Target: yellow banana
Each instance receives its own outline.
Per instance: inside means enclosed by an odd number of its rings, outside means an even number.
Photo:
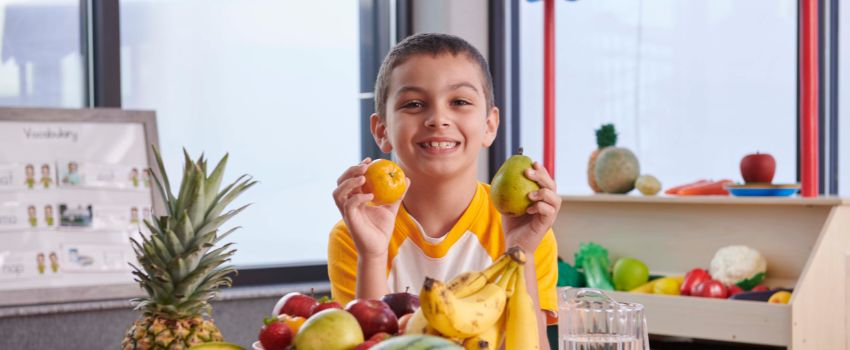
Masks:
[[[504,271],[511,260],[506,252],[488,267],[481,271],[471,271],[460,274],[447,283],[447,288],[458,297],[461,298],[471,295],[479,291],[488,283],[494,282]]]
[[[514,288],[512,295],[508,301],[505,330],[505,350],[537,350],[540,348],[537,318],[533,301],[527,290],[526,285],[524,266],[517,267]],[[524,256],[520,255],[523,261],[524,263]]]
[[[421,308],[416,310],[408,321],[406,328],[404,330],[404,334],[416,334],[437,335],[441,335],[437,331],[430,326],[421,309]]]
[[[453,338],[464,339],[478,334],[494,325],[499,319],[505,310],[506,298],[505,290],[495,284],[490,283],[474,294],[463,298],[456,297],[442,282],[426,277],[425,283],[420,293],[420,307],[429,325],[445,336]]]
[[[464,340],[463,344],[466,350],[477,349],[500,349],[503,338],[503,332],[505,324],[505,315],[503,315],[492,327],[477,335]]]

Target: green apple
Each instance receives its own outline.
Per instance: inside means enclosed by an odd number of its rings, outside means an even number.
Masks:
[[[649,277],[649,272],[648,268],[644,263],[637,259],[629,257],[625,257],[619,259],[615,264],[613,270],[613,280],[616,291],[628,291],[638,287],[646,283]]]
[[[295,347],[299,350],[328,350],[332,349],[347,350],[353,349],[359,344],[364,342],[363,332],[356,318],[348,312],[340,309],[328,309],[318,312],[312,316],[302,325],[295,338]]]

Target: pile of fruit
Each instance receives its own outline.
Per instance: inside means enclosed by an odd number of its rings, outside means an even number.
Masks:
[[[343,308],[339,303],[328,300],[318,301],[312,297],[299,293],[289,293],[279,300],[273,311],[275,317],[266,319],[260,331],[256,347],[266,350],[286,349],[293,345],[299,350],[371,349],[376,350],[399,349],[499,349],[504,341],[505,349],[539,349],[536,315],[532,300],[526,289],[524,271],[525,255],[519,248],[512,248],[485,270],[468,272],[459,275],[447,283],[427,278],[418,297],[406,292],[389,294],[378,300],[354,299]]]
[[[595,131],[597,147],[591,154],[589,158],[587,172],[588,184],[595,193],[626,194],[636,188],[644,195],[656,195],[661,189],[661,184],[657,178],[647,174],[641,175],[639,162],[637,156],[629,149],[616,146],[617,134],[613,124],[605,124]]]

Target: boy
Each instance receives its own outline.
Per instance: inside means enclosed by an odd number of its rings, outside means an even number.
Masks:
[[[485,269],[509,247],[520,246],[527,254],[526,272],[529,292],[538,307],[537,315],[541,348],[548,348],[545,332],[546,313],[554,317],[556,309],[557,249],[551,227],[560,206],[554,182],[545,170],[537,163],[524,175],[541,185],[541,189],[528,195],[534,203],[522,217],[502,217],[494,208],[489,197],[489,186],[477,180],[478,154],[493,142],[499,122],[499,111],[493,104],[493,88],[486,61],[474,47],[459,37],[441,34],[417,34],[404,40],[394,47],[385,59],[378,75],[375,92],[376,113],[371,116],[371,133],[383,153],[393,152],[408,178],[408,189],[400,201],[386,206],[369,206],[372,195],[361,191],[369,159],[347,169],[341,176],[333,195],[343,218],[332,230],[328,247],[329,271],[333,298],[343,304],[354,298],[377,299],[388,293],[402,292],[409,288],[411,293],[418,293],[426,276],[446,281],[462,272]]]

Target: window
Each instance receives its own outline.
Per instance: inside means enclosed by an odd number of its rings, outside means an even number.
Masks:
[[[84,62],[81,46],[80,0],[60,0],[38,1],[16,0],[0,0],[0,106],[77,107],[82,107],[85,101]]]
[[[556,174],[560,192],[572,194],[591,193],[586,178],[587,160],[595,145],[594,130],[604,123],[613,122],[619,131],[619,145],[633,150],[639,159],[642,173],[655,175],[667,187],[704,178],[741,180],[738,163],[744,155],[758,151],[772,154],[777,160],[776,183],[796,183],[796,1],[674,0],[625,2],[612,0],[601,1],[556,2]],[[521,94],[521,143],[535,159],[542,159],[542,28],[543,2],[522,2],[520,10]]]
[[[245,171],[261,182],[236,202],[255,204],[228,224],[245,227],[232,236],[238,243],[234,263],[242,265],[301,263],[326,263],[327,234],[340,217],[331,196],[337,178],[345,168],[359,161],[360,141],[358,88],[359,56],[358,3],[349,1],[326,2],[259,0],[237,0],[210,2],[202,0],[136,1],[121,1],[121,33],[122,103],[125,109],[156,109],[161,149],[170,174],[179,174],[182,157],[178,150],[185,146],[194,157],[203,151],[213,162],[229,151],[231,158],[227,172],[232,180]]]

